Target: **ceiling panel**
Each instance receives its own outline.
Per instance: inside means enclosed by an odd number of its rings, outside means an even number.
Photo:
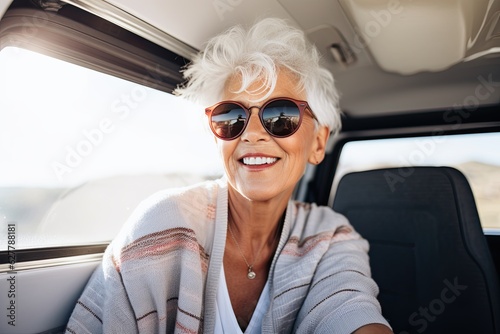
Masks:
[[[251,24],[258,17],[272,16],[291,19],[289,15],[277,1],[271,0],[197,0],[183,1],[161,0],[106,0],[106,1],[151,24],[197,49],[201,49],[206,41],[211,37],[224,30],[236,24]]]

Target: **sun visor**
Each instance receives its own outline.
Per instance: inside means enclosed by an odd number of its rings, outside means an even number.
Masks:
[[[500,1],[490,0],[373,0],[339,0],[344,11],[354,27],[359,38],[363,40],[363,44],[383,70],[403,74],[411,74],[424,71],[439,71],[444,70],[459,62],[470,60],[500,51]]]

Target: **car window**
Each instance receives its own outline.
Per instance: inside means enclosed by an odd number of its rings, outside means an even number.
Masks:
[[[220,177],[222,170],[214,142],[207,129],[203,108],[166,93],[37,53],[15,47],[6,47],[0,51],[0,154],[0,206],[0,236],[6,236],[8,226],[16,226],[17,249],[36,247],[89,244],[110,241],[140,201],[151,194],[162,189],[191,184],[202,180]],[[5,239],[0,246],[1,250],[8,248]]]
[[[403,138],[353,141],[345,144],[342,150],[332,192],[342,176],[350,172],[389,167],[401,167],[401,174],[403,178],[411,173],[411,166],[451,166],[461,171],[469,181],[475,198],[482,225],[486,232],[500,231],[500,156],[497,151],[500,146],[500,133],[476,134],[420,137],[416,138]],[[395,187],[400,179],[395,178],[390,185]]]

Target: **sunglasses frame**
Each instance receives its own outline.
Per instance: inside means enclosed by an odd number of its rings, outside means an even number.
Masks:
[[[255,106],[246,107],[240,102],[232,100],[226,100],[219,102],[212,106],[205,109],[205,112],[208,118],[210,128],[215,136],[220,139],[228,141],[236,139],[242,135],[246,128],[248,124],[249,119],[251,115],[251,109],[256,108],[260,111],[258,113],[261,124],[268,134],[275,138],[284,138],[288,137],[292,135],[298,130],[301,125],[304,113],[308,110],[313,119],[317,121],[316,117],[309,106],[307,101],[299,100],[287,97],[277,97],[266,101],[261,107]],[[269,104],[280,100],[284,100],[292,102],[298,107],[299,111],[299,121],[296,128],[289,134],[282,136],[276,135],[272,133],[266,128],[263,117],[263,111]],[[215,109],[220,106],[228,103],[237,105],[245,111],[246,115],[245,123],[240,132],[236,135],[232,137],[228,138],[219,136],[213,127],[212,123],[212,114]]]

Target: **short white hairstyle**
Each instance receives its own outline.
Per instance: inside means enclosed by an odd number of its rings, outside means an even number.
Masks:
[[[326,126],[333,132],[337,132],[341,125],[338,103],[338,93],[335,87],[332,74],[320,65],[320,56],[316,47],[308,42],[302,31],[288,24],[285,20],[274,18],[266,18],[259,21],[247,30],[240,25],[236,26],[209,40],[204,51],[199,53],[187,67],[184,71],[184,78],[188,81],[185,85],[176,89],[174,93],[194,102],[207,106],[213,105],[221,100],[228,79],[236,75],[241,77],[241,87],[236,93],[245,91],[252,94],[267,92],[260,100],[264,100],[271,94],[275,87],[280,69],[284,69],[297,76],[297,86],[300,90],[305,89],[307,100],[320,125]],[[262,86],[256,91],[248,91],[249,86],[258,80],[262,81]]]

